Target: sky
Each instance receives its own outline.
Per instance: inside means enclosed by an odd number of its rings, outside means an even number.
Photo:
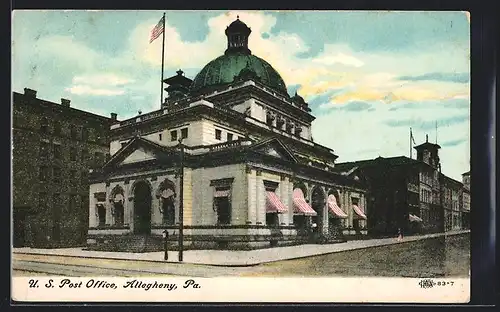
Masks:
[[[174,75],[176,70],[181,69],[192,79],[211,60],[223,54],[226,47],[225,29],[237,16],[252,29],[248,44],[253,54],[267,60],[283,78],[291,95],[297,92],[308,102],[316,119],[311,127],[314,141],[333,149],[338,156],[337,163],[380,157],[410,156],[410,126],[417,145],[425,142],[427,133],[430,142],[439,144],[443,174],[461,181],[461,174],[469,170],[470,158],[470,49],[469,14],[465,12],[309,11],[166,11],[164,78]],[[72,107],[107,116],[112,112],[118,113],[119,120],[158,109],[160,105],[161,38],[149,44],[150,32],[160,19],[164,11],[62,11],[13,11],[12,34],[12,73],[13,91],[22,92],[25,87],[37,90],[39,98],[57,102],[62,98],[70,99]]]

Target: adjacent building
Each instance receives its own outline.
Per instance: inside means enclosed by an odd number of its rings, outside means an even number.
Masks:
[[[180,199],[183,203],[183,223],[185,244],[191,248],[249,248],[305,242],[334,242],[350,237],[366,235],[366,199],[364,186],[361,182],[333,171],[337,157],[333,150],[315,143],[311,133],[311,124],[315,118],[304,99],[297,94],[290,96],[279,73],[266,61],[252,54],[248,46],[250,28],[238,19],[226,28],[227,48],[224,54],[210,62],[191,80],[180,69],[176,75],[165,80],[168,97],[159,110],[114,123],[110,129],[110,160],[101,168],[92,172],[89,199],[89,223],[88,240],[89,248],[144,251],[148,248],[161,247],[161,236],[164,230],[169,231],[172,241],[176,241],[179,228]]]
[[[414,147],[417,152],[417,159],[413,159],[403,156],[383,158],[379,157],[375,159],[336,164],[335,170],[344,175],[358,179],[367,186],[367,202],[368,232],[370,236],[395,236],[400,228],[406,234],[441,232],[468,228],[470,205],[470,194],[469,190],[470,177],[469,173],[464,174],[463,183],[452,179],[441,173],[441,165],[438,152],[441,147],[437,144],[431,143],[427,139],[424,143]]]
[[[109,138],[108,134],[111,121],[116,120],[116,114],[112,114],[111,118],[100,116],[72,108],[68,99],[61,99],[61,103],[55,103],[39,99],[35,90],[25,88],[23,93],[13,92],[13,122],[12,126],[13,150],[13,198],[13,242],[15,247],[28,246],[35,247],[74,246],[84,244],[88,227],[88,171],[93,166],[102,166],[109,154]]]

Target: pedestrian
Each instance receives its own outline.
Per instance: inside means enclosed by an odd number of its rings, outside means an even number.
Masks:
[[[167,230],[165,230],[163,231],[164,243],[164,260],[168,260],[168,239],[169,235]]]
[[[402,240],[403,242],[403,236],[401,228],[398,228],[398,236],[397,241],[401,242]]]

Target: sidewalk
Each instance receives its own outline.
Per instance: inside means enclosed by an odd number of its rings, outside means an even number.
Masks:
[[[404,238],[403,242],[398,242],[396,238],[375,239],[350,241],[342,243],[322,245],[310,244],[285,247],[270,248],[247,251],[215,250],[190,250],[184,251],[183,258],[183,263],[206,265],[227,266],[249,266],[263,263],[307,257],[351,250],[402,243],[443,236],[448,236],[469,233],[471,230],[461,230],[442,233],[414,236],[408,236]],[[63,256],[108,259],[133,260],[138,261],[159,262],[166,263],[163,259],[164,252],[136,253],[114,252],[87,251],[80,248],[48,249],[20,248],[13,248],[13,254],[31,254]],[[170,251],[168,263],[178,263],[178,252]]]

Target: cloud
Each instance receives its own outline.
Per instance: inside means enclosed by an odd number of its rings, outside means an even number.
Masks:
[[[443,73],[435,72],[433,73],[429,73],[421,75],[413,76],[401,76],[398,78],[399,80],[414,81],[421,81],[423,80],[452,82],[461,83],[467,83],[470,81],[470,77],[469,73]]]
[[[334,55],[330,54],[331,55],[323,55],[319,57],[312,59],[312,62],[326,65],[343,64],[349,66],[360,67],[364,65],[364,63],[356,58],[352,56],[341,53],[338,53]]]
[[[423,130],[430,130],[436,128],[436,121],[439,126],[448,126],[465,122],[470,119],[470,115],[458,115],[460,116],[455,116],[442,119],[433,119],[437,116],[431,116],[427,119],[420,118],[392,119],[384,121],[385,124],[391,127],[408,127],[413,126],[419,128]]]
[[[451,147],[459,145],[466,142],[466,139],[458,139],[456,140],[446,141],[446,142],[439,144],[443,147]]]
[[[99,74],[87,75],[80,76],[76,76],[72,79],[74,84],[83,84],[96,85],[103,86],[101,85],[113,86],[117,86],[122,85],[129,84],[134,82],[134,80],[130,78],[120,76],[115,74],[107,73],[103,73]]]
[[[125,91],[123,90],[109,89],[100,88],[96,88],[86,85],[77,85],[64,89],[67,91],[72,94],[81,95],[102,96],[112,96],[121,95],[125,93]]]

